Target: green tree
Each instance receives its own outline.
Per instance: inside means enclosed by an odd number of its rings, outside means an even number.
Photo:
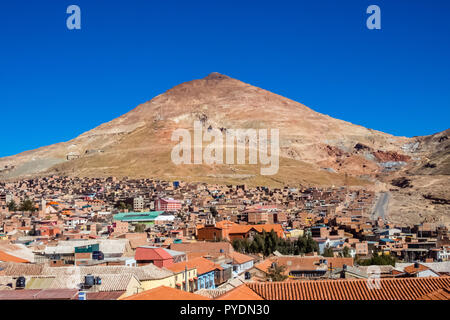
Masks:
[[[345,258],[351,257],[350,253],[350,249],[346,246],[345,246],[342,251],[341,254],[342,257],[347,257]]]
[[[274,230],[267,232],[264,229],[261,234],[255,234],[252,240],[243,239],[241,240],[234,240],[232,243],[234,249],[239,252],[246,253],[261,253],[265,256],[268,256],[277,250],[283,254],[295,254],[295,255],[319,251],[317,242],[313,240],[311,236],[306,236],[300,237],[295,241],[279,238]]]
[[[284,281],[286,278],[287,280],[287,275],[284,274],[285,268],[284,266],[280,266],[275,263],[268,269],[267,278],[268,280],[277,281]]]
[[[119,211],[124,212],[125,210],[132,211],[133,208],[131,204],[128,204],[122,201],[117,204],[116,203],[116,207]]]
[[[301,254],[314,252],[318,252],[319,250],[317,242],[309,235],[305,235],[298,238],[295,244],[297,246],[294,249],[295,254]]]
[[[396,260],[396,258],[391,256],[392,255],[384,254],[380,254],[380,255],[376,252],[375,252],[370,259],[365,259],[357,260],[356,264],[365,266],[374,265],[390,265],[395,266]]]
[[[213,217],[216,217],[218,215],[218,211],[217,211],[216,207],[212,206],[211,208],[210,206],[210,211]]]
[[[16,202],[13,200],[11,200],[8,204],[8,209],[10,212],[14,212],[18,210],[18,208]]]
[[[242,243],[240,239],[234,239],[232,242],[233,249],[238,252],[242,252],[243,248]]]
[[[326,257],[334,257],[334,253],[332,248],[327,245],[325,249],[324,250],[323,256]]]
[[[34,212],[36,209],[33,202],[29,199],[27,198],[23,201],[22,201],[19,207],[19,211],[21,211]]]
[[[135,226],[135,230],[133,230],[137,233],[141,233],[145,232],[146,226],[145,224],[138,224],[136,225]]]

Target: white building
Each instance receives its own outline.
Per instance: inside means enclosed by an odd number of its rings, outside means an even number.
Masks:
[[[144,198],[141,196],[134,198],[133,203],[133,210],[136,212],[142,212],[144,209]]]

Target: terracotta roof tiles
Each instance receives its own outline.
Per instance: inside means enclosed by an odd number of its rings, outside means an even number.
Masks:
[[[3,251],[0,251],[0,261],[7,262],[25,263],[29,263],[30,261],[14,256],[7,253]]]
[[[223,270],[223,268],[219,265],[205,258],[201,257],[197,257],[188,261],[179,262],[167,267],[167,269],[173,272],[177,273],[181,272],[185,270],[186,266],[188,270],[196,268],[197,270],[197,274],[200,275],[216,270]]]
[[[211,300],[204,296],[172,288],[165,286],[161,286],[156,288],[149,290],[121,299],[122,300]]]
[[[406,272],[410,274],[414,274],[415,273],[425,271],[430,269],[428,267],[421,264],[418,264],[418,266],[416,269],[415,264],[413,264],[404,268],[404,272]]]
[[[216,298],[216,300],[264,300],[263,298],[254,291],[244,284],[241,285]]]
[[[254,260],[256,260],[252,257],[238,252],[232,252],[227,255],[228,256],[232,259],[234,263],[241,264]]]
[[[441,289],[437,290],[428,294],[424,295],[420,300],[450,300],[450,291],[447,289]]]
[[[443,289],[448,290],[450,287],[450,277],[431,277],[429,278],[391,278],[379,279],[380,289],[371,289],[368,285],[367,279],[302,281],[282,282],[248,283],[247,286],[263,298],[269,300],[417,300],[438,290]]]

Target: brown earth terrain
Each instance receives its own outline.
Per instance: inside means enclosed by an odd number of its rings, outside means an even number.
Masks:
[[[432,136],[408,138],[398,137],[333,118],[316,112],[302,104],[218,73],[213,73],[206,77],[181,84],[137,107],[120,117],[82,134],[75,139],[0,159],[0,179],[15,179],[43,175],[149,177],[164,179],[276,186],[287,185],[343,186],[362,187],[378,191],[394,189],[389,207],[389,217],[410,217],[449,215],[448,205],[425,205],[435,196],[449,195],[449,130]],[[213,128],[225,132],[229,129],[279,129],[280,139],[280,161],[278,173],[271,176],[260,175],[260,165],[243,164],[239,165],[184,165],[175,165],[171,160],[171,150],[179,142],[171,141],[172,131],[183,128],[192,132],[194,121],[201,121],[204,133]],[[414,189],[408,190],[391,185],[392,179],[410,175]],[[422,197],[426,192],[432,192],[429,200]]]

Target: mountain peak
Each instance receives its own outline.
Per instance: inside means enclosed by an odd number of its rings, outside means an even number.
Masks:
[[[208,76],[203,79],[206,80],[218,80],[229,79],[231,78],[227,76],[219,73],[217,72],[213,72],[208,75]]]

